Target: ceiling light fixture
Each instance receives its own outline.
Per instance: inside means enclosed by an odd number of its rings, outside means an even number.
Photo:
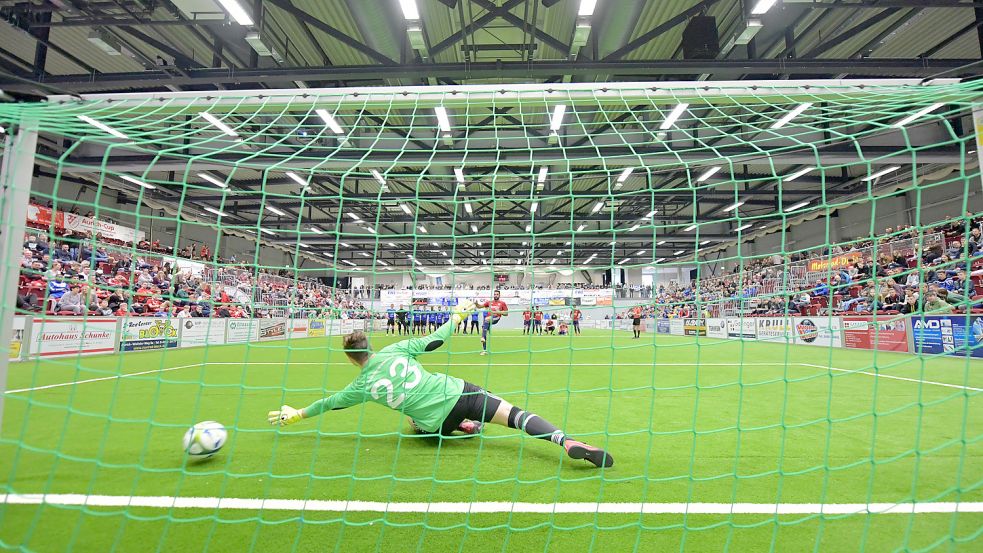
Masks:
[[[558,104],[554,107],[550,122],[550,127],[549,127],[551,131],[558,131],[562,125],[562,121],[566,108],[566,104]]]
[[[226,188],[228,185],[221,180],[207,173],[197,173],[198,177],[212,184],[221,188]]]
[[[880,177],[896,171],[902,168],[899,166],[891,166],[880,171],[874,173],[860,180],[866,182],[872,181]]]
[[[944,103],[937,103],[928,106],[908,116],[893,124],[892,126],[896,128],[901,128],[928,114],[943,107]]]
[[[802,103],[788,113],[772,125],[770,129],[778,129],[783,127],[812,106],[812,103]]]
[[[324,122],[329,129],[336,134],[344,134],[344,131],[339,125],[332,115],[328,113],[326,109],[316,109],[315,112]]]
[[[223,122],[215,116],[207,112],[201,112],[201,116],[218,129],[225,134],[229,136],[235,137],[240,136],[236,132]]]
[[[77,118],[115,137],[123,139],[129,139],[128,136],[117,130],[86,115],[78,115]]]
[[[148,183],[147,183],[128,175],[120,175],[121,179],[131,183],[136,184],[144,188],[152,190],[157,187]]]
[[[233,20],[240,25],[245,26],[252,26],[254,21],[237,0],[218,0],[219,4],[225,9]]]
[[[815,167],[807,166],[781,179],[785,182],[790,182],[795,180],[816,169]]]
[[[688,108],[689,104],[682,103],[675,106],[660,126],[660,130],[667,130],[672,127]]]

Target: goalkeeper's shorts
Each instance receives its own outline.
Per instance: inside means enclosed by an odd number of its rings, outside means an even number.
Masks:
[[[439,429],[442,436],[450,436],[464,420],[469,420],[485,422],[490,422],[497,411],[502,399],[469,382],[465,381],[461,395]]]

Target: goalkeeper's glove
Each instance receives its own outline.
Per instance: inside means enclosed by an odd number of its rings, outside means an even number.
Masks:
[[[467,301],[460,304],[454,309],[453,315],[455,324],[459,323],[467,317],[475,308],[475,304],[471,301]]]
[[[299,421],[304,418],[302,410],[295,409],[287,405],[283,405],[279,410],[269,411],[268,416],[268,420],[270,424],[284,426],[292,424]]]

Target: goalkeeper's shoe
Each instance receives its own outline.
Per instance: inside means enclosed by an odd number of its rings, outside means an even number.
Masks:
[[[563,444],[569,457],[573,459],[584,459],[598,467],[610,468],[614,463],[613,458],[603,450],[575,440],[566,439]]]
[[[457,430],[469,435],[476,435],[480,434],[483,428],[483,423],[479,421],[464,420],[457,428]]]

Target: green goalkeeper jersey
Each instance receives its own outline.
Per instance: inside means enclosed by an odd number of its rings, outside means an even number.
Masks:
[[[448,322],[426,337],[409,339],[390,345],[371,355],[358,376],[342,390],[328,397],[315,402],[303,410],[304,418],[320,415],[329,410],[345,408],[371,401],[404,413],[413,419],[420,428],[429,432],[437,432],[443,422],[462,394],[464,382],[460,379],[441,373],[434,374],[425,370],[416,358],[421,354],[438,348],[452,335],[453,323]]]

